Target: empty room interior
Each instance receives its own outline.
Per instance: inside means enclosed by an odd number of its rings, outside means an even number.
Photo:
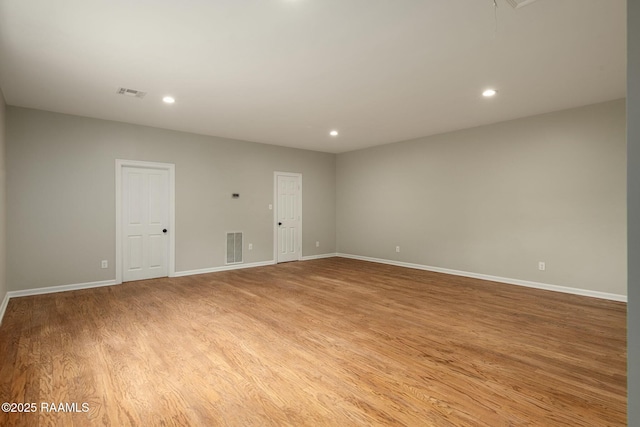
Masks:
[[[557,426],[640,426],[640,285],[640,232],[632,219],[640,215],[640,63],[640,2],[620,0],[432,0],[370,1],[360,0],[18,1],[0,1],[0,426],[248,426],[252,425]]]

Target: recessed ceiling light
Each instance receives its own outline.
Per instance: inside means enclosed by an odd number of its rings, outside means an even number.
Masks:
[[[172,97],[170,96],[166,96],[164,97],[163,98],[163,102],[170,104],[174,103],[175,101],[176,100]]]
[[[338,136],[338,131],[336,130],[332,130],[330,133],[330,135],[334,137]]]
[[[481,94],[485,97],[492,97],[496,95],[497,93],[498,92],[494,89],[487,89]]]

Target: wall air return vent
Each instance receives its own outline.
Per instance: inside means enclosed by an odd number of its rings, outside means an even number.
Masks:
[[[142,99],[146,94],[146,92],[144,92],[137,90],[125,88],[123,88],[122,87],[118,89],[116,93],[124,96]]]
[[[513,7],[517,9],[524,6],[528,5],[536,1],[537,0],[507,0],[508,3]]]
[[[226,264],[237,264],[243,262],[243,232],[228,232],[226,242],[227,246],[226,255]]]

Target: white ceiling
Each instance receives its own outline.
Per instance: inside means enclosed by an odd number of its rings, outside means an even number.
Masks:
[[[515,10],[504,0],[497,0],[497,11],[489,0],[0,0],[0,85],[8,104],[204,134],[336,153],[624,97],[626,86],[626,0],[540,0]],[[120,86],[149,92],[142,100],[114,94]],[[484,99],[480,92],[490,86],[500,90],[494,99]],[[177,102],[171,106],[161,102],[163,95],[173,95]],[[341,134],[335,139],[327,134],[337,128]]]

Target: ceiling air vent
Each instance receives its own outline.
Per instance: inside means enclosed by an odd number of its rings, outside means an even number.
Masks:
[[[116,93],[120,95],[125,95],[123,96],[138,98],[142,99],[146,94],[146,92],[142,92],[142,91],[132,89],[124,88],[122,88],[122,87],[118,89]]]
[[[507,0],[507,1],[512,7],[516,8],[516,9],[530,4],[536,1],[537,0]]]

